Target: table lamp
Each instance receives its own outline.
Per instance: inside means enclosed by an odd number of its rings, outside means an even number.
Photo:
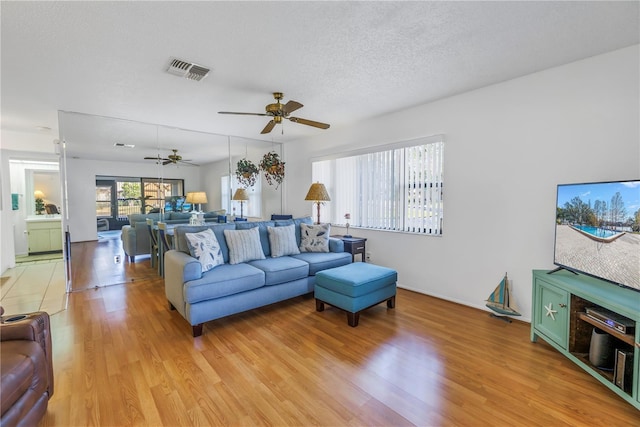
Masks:
[[[240,218],[243,218],[243,204],[244,202],[249,200],[249,197],[244,188],[238,188],[235,192],[231,200],[235,200],[240,202],[241,208],[241,213]]]
[[[191,203],[195,205],[197,203],[198,207],[197,211],[200,212],[201,210],[201,204],[203,203],[207,203],[207,197],[205,192],[199,191],[201,192],[188,192],[186,198],[186,203]]]
[[[201,225],[204,221],[204,217],[200,218],[201,210],[201,203],[207,203],[207,197],[205,192],[200,191],[198,192],[188,192],[186,198],[185,202],[190,203],[194,205],[194,207],[196,203],[198,206],[197,211],[195,208],[192,212],[192,215],[190,220],[190,224],[195,225]]]
[[[324,185],[324,184],[318,182],[312,184],[305,198],[308,201],[312,201],[317,204],[317,223],[315,224],[320,224],[320,206],[323,202],[331,200],[329,195]]]
[[[347,220],[346,225],[346,234],[343,236],[349,238],[353,237],[349,234],[349,229],[350,225],[348,221],[352,218],[351,217],[350,213],[346,213],[343,217]]]

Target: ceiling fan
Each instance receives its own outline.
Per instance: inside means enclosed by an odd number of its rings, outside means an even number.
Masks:
[[[256,113],[234,112],[220,111],[219,114],[255,115],[258,116],[270,116],[272,118],[261,132],[261,134],[265,134],[271,132],[275,125],[281,123],[283,119],[287,119],[295,123],[311,126],[322,129],[327,129],[331,126],[328,124],[296,117],[289,117],[290,113],[303,107],[303,104],[292,100],[283,105],[279,102],[283,97],[283,93],[279,92],[274,92],[273,95],[276,101],[276,103],[269,104],[265,107],[266,113]]]
[[[144,157],[145,160],[155,160],[157,164],[167,165],[168,164],[178,164],[178,163],[196,166],[195,164],[191,163],[191,160],[183,160],[181,156],[177,154],[178,149],[172,149],[173,154],[168,155],[167,158],[163,158],[159,155],[156,157]]]

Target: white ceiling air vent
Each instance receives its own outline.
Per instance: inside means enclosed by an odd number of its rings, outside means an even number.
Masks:
[[[116,143],[112,144],[115,146],[113,147],[122,148],[133,148],[136,146],[133,144],[128,144],[116,142]]]
[[[169,66],[167,70],[168,73],[172,74],[189,79],[197,81],[201,80],[207,76],[210,70],[208,68],[192,63],[178,59],[172,58],[170,61]]]

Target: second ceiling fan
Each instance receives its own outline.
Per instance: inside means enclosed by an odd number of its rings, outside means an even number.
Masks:
[[[170,164],[178,164],[178,163],[196,166],[198,166],[192,163],[191,164],[191,160],[183,160],[182,156],[177,153],[179,151],[176,149],[172,149],[173,154],[169,154],[166,158],[162,158],[158,153],[157,157],[144,157],[145,160],[155,160],[157,164],[167,165]]]
[[[261,134],[265,134],[271,132],[275,125],[281,123],[283,119],[287,119],[293,122],[310,126],[322,129],[327,129],[331,126],[328,124],[296,117],[289,117],[290,113],[303,107],[303,104],[296,101],[290,100],[285,104],[281,104],[280,100],[283,98],[283,93],[279,92],[274,92],[273,95],[277,103],[268,104],[265,108],[266,113],[256,113],[234,112],[220,111],[219,114],[253,115],[260,116],[268,116],[272,118],[261,132]]]

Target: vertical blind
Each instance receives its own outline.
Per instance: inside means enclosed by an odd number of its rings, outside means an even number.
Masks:
[[[414,140],[387,146],[380,150],[324,160],[319,160],[312,163],[313,182],[322,182],[328,190],[332,201],[321,207],[321,216],[336,224],[344,224],[348,222],[353,226],[373,229],[401,231],[429,235],[441,235],[443,215],[443,163],[444,141],[442,135]],[[350,220],[345,219],[345,214],[350,214]]]

